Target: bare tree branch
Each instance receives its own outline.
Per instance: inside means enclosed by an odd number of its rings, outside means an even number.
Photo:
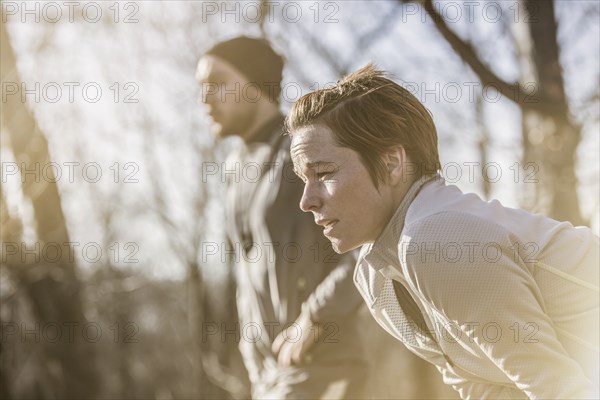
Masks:
[[[385,35],[394,27],[394,23],[397,19],[397,15],[402,12],[402,7],[396,5],[392,12],[387,12],[377,26],[359,38],[357,47],[361,49],[371,45],[377,40],[381,37]]]
[[[328,65],[333,68],[337,75],[341,77],[347,74],[348,70],[347,66],[342,65],[339,59],[332,54],[328,50],[322,43],[322,41],[317,40],[314,36],[310,34],[308,30],[303,27],[302,24],[294,24],[303,36],[309,40],[312,48],[315,49],[316,53],[327,62]]]
[[[496,89],[504,96],[525,108],[536,108],[537,102],[531,102],[531,94],[526,91],[518,82],[510,83],[502,79],[480,60],[471,44],[465,41],[452,31],[435,8],[434,8],[432,0],[417,0],[416,2],[421,4],[426,12],[430,15],[433,22],[437,30],[452,48],[473,71],[484,85],[492,87]],[[405,0],[398,0],[401,2],[408,2]]]

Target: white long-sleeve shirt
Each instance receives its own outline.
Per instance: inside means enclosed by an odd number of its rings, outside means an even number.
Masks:
[[[497,201],[485,202],[473,194],[464,194],[455,186],[446,185],[442,177],[423,178],[412,186],[389,223],[374,244],[363,246],[355,272],[354,279],[372,314],[381,326],[419,356],[434,364],[443,375],[444,381],[454,387],[462,398],[598,398],[599,328],[599,240],[589,229],[503,206]],[[406,312],[417,305],[427,326],[419,330]],[[398,302],[393,281],[399,282],[409,294],[403,305]]]

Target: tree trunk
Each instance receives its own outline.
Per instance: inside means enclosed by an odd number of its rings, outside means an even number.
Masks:
[[[435,7],[432,0],[419,0],[425,11],[430,15],[437,30],[463,61],[468,64],[484,85],[493,85],[502,95],[515,102],[522,111],[523,137],[523,161],[517,182],[521,184],[525,197],[523,206],[528,210],[545,214],[558,220],[567,220],[576,225],[588,225],[587,221],[582,218],[579,205],[575,169],[577,147],[581,139],[581,127],[570,118],[560,63],[557,34],[558,29],[554,11],[554,2],[549,0],[528,0],[519,4],[521,11],[513,30],[522,73],[520,84],[511,83],[500,78],[491,68],[483,63],[472,45],[453,32]]]
[[[16,243],[17,253],[5,263],[29,300],[41,333],[47,324],[57,324],[63,331],[61,338],[53,344],[48,341],[41,334],[41,347],[46,367],[39,368],[46,375],[37,381],[51,382],[54,387],[46,388],[45,393],[51,393],[60,398],[94,398],[98,387],[91,344],[83,342],[81,330],[85,324],[80,297],[80,284],[75,275],[75,267],[71,249],[68,244],[69,240],[57,185],[52,176],[42,176],[38,173],[23,173],[26,171],[39,171],[50,162],[47,142],[26,104],[22,102],[20,94],[8,95],[3,100],[1,115],[1,129],[8,139],[16,161],[21,170],[22,189],[25,197],[31,201],[36,225],[37,240],[35,245],[42,249],[49,243],[55,243],[62,251],[62,255],[50,261],[45,259],[43,251],[35,250],[35,256],[21,254],[22,249],[32,250],[32,244]],[[6,24],[1,24],[1,78],[4,92],[5,84],[15,85],[21,90],[21,80],[16,67],[16,60],[9,40]],[[75,335],[64,334],[70,323],[75,323]],[[11,321],[20,325],[20,321]],[[33,325],[26,329],[34,329]]]
[[[549,215],[558,220],[567,220],[576,225],[588,224],[582,217],[578,200],[575,168],[577,147],[581,139],[581,127],[570,119],[559,56],[559,47],[557,39],[558,28],[554,10],[554,2],[527,0],[525,6],[529,18],[528,29],[531,41],[530,54],[532,72],[535,76],[536,93],[531,96],[532,104],[523,103],[521,108],[523,113],[523,167],[532,172],[539,167],[539,181],[534,192],[532,208],[536,211]]]

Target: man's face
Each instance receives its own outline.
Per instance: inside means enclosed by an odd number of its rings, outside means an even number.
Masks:
[[[366,243],[374,242],[393,214],[394,210],[391,187],[384,183],[379,184],[379,192],[372,181],[367,169],[363,164],[358,153],[348,148],[339,146],[335,141],[330,129],[321,125],[312,125],[301,129],[292,136],[291,153],[295,171],[305,183],[304,191],[299,207],[306,212],[312,212],[316,223],[324,227],[324,234],[332,243],[334,250],[341,254]]]
[[[261,97],[259,86],[249,83],[248,78],[229,63],[215,56],[207,55],[199,60],[196,72],[196,79],[200,85],[201,93],[199,100],[207,106],[209,115],[219,127],[217,134],[221,137],[236,135],[243,136],[256,117],[256,99]]]

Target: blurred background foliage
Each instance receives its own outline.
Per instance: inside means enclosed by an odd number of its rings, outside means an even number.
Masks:
[[[2,89],[1,288],[0,398],[239,398],[248,396],[248,384],[233,336],[206,335],[207,322],[235,328],[234,283],[219,256],[207,257],[207,245],[224,243],[223,205],[225,188],[219,175],[207,175],[207,166],[224,161],[227,153],[241,144],[234,139],[217,142],[211,133],[210,120],[197,101],[200,90],[193,77],[198,56],[218,41],[242,34],[267,37],[287,60],[282,101],[284,112],[303,94],[326,85],[372,60],[418,96],[432,112],[438,128],[440,152],[446,176],[464,190],[559,219],[599,229],[599,2],[593,1],[485,1],[465,2],[397,1],[205,2],[199,1],[77,2],[72,11],[61,2],[11,2],[2,0],[1,61]],[[397,382],[377,382],[389,387],[390,399],[449,395],[444,388],[426,391],[441,384],[421,381],[418,372],[406,373],[406,362],[382,351],[382,361],[400,371]],[[92,102],[86,85],[103,91]]]

